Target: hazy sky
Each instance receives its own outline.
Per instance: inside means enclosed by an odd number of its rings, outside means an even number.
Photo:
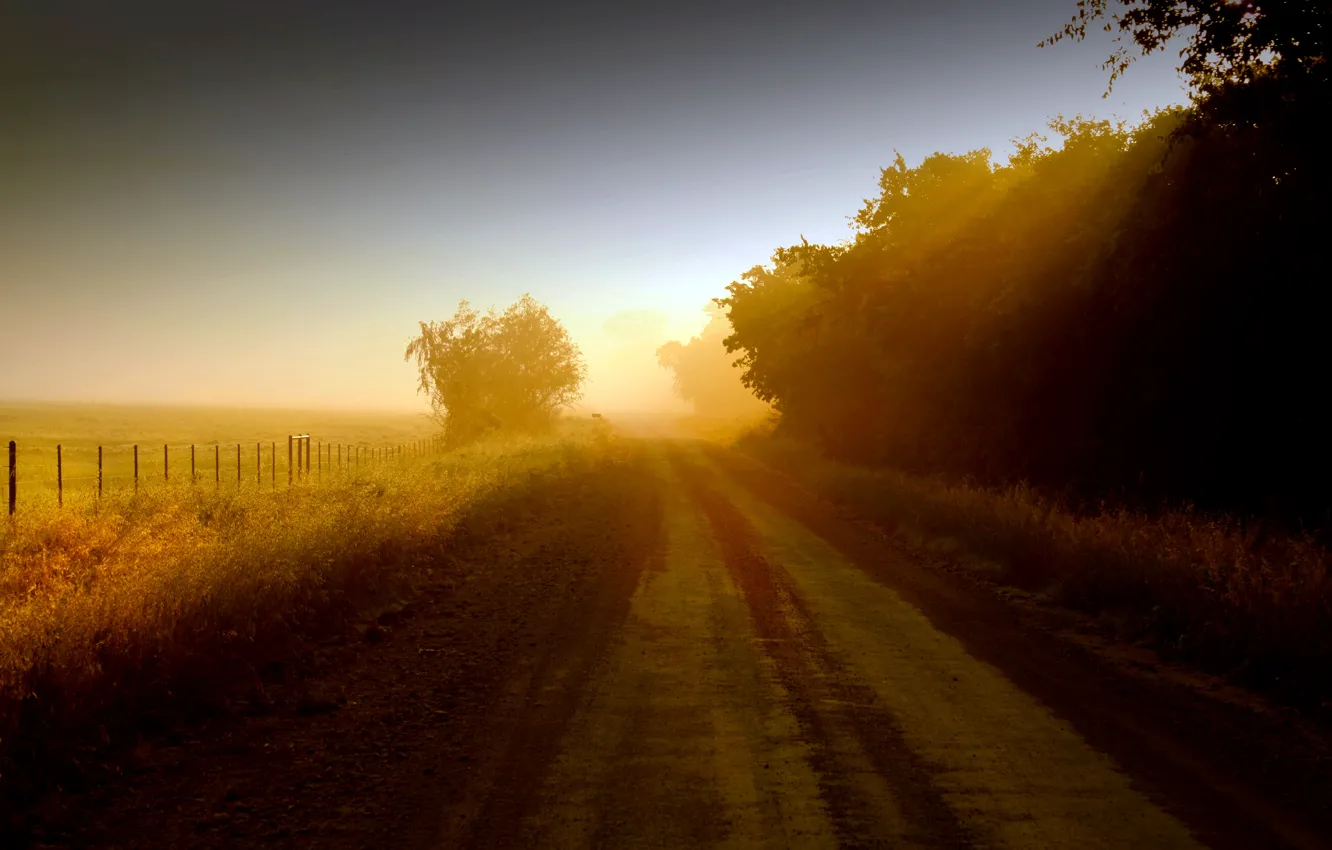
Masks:
[[[417,320],[448,317],[461,299],[502,306],[529,290],[565,322],[590,358],[589,407],[609,409],[663,401],[670,379],[653,364],[656,344],[700,329],[705,301],[776,247],[800,240],[838,241],[896,148],[912,163],[931,152],[989,147],[1003,156],[1011,138],[1037,130],[1056,112],[1135,118],[1145,109],[1186,99],[1171,55],[1143,60],[1104,101],[1106,41],[1038,50],[1034,44],[1074,13],[1074,0],[753,3],[283,2],[116,3],[9,0],[0,11],[0,340],[0,397],[405,408],[422,405],[402,350]]]

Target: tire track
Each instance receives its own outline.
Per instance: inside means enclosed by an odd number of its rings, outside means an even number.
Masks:
[[[761,539],[748,519],[708,481],[712,472],[684,456],[679,447],[672,447],[671,459],[690,494],[707,516],[727,568],[748,604],[765,653],[769,656],[790,699],[790,708],[812,748],[811,760],[843,847],[911,846],[939,848],[971,847],[974,842],[933,784],[935,770],[909,748],[895,718],[879,704],[873,690],[853,678],[824,638],[784,570],[764,557]],[[868,767],[888,789],[892,801],[876,799],[871,785],[858,776]]]
[[[631,518],[624,535],[607,558],[612,561],[588,599],[571,599],[564,605],[552,634],[557,637],[541,654],[531,669],[515,675],[507,690],[515,697],[517,715],[509,720],[510,734],[492,733],[503,749],[484,761],[470,785],[466,799],[454,801],[435,846],[477,848],[504,848],[520,846],[525,816],[536,808],[539,791],[583,696],[585,686],[605,659],[606,649],[628,615],[630,601],[644,571],[661,562],[663,537],[660,495],[656,480],[638,462],[634,471],[635,482],[621,490],[635,505],[625,513]]]

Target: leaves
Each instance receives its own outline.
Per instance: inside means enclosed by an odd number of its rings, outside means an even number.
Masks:
[[[581,353],[564,328],[545,307],[526,294],[501,314],[492,309],[482,315],[463,300],[453,318],[442,322],[420,322],[420,335],[409,342],[404,359],[415,361],[420,371],[419,390],[428,396],[437,415],[445,426],[447,439],[454,445],[472,440],[493,429],[529,430],[549,424],[558,410],[581,399],[580,388],[587,374]]]

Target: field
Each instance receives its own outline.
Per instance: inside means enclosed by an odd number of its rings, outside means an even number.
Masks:
[[[485,524],[536,481],[570,475],[610,461],[605,432],[586,422],[567,424],[549,437],[497,440],[451,454],[439,453],[329,472],[289,488],[280,464],[277,493],[245,476],[243,486],[191,483],[186,475],[133,488],[111,487],[101,500],[77,491],[59,510],[51,497],[25,500],[0,536],[0,791],[17,799],[88,746],[140,735],[146,719],[188,712],[244,671],[285,655],[308,636],[341,627],[369,607],[401,604],[457,528]],[[37,448],[24,455],[30,465],[58,441],[84,450],[100,441],[180,442],[281,436],[300,428],[334,443],[395,444],[429,437],[428,423],[419,418],[344,414],[9,406],[0,412],[7,437]],[[17,776],[34,785],[26,789],[13,785]]]
[[[103,450],[103,484],[106,491],[134,487],[134,446],[139,445],[140,486],[156,484],[164,479],[164,446],[169,446],[167,460],[172,478],[189,478],[192,445],[199,478],[213,481],[216,462],[221,480],[230,485],[271,487],[275,469],[279,483],[286,481],[288,434],[311,434],[312,462],[320,447],[332,447],[334,464],[338,445],[366,450],[400,446],[428,439],[439,431],[425,414],[264,409],[33,403],[0,403],[0,443],[17,442],[20,506],[42,505],[54,501],[57,476],[56,445],[62,446],[64,488],[67,499],[96,493],[98,446]],[[239,477],[237,473],[237,445],[241,451]]]

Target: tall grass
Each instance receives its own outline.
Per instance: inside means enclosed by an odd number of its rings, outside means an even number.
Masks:
[[[340,621],[360,607],[410,589],[418,560],[435,554],[459,521],[483,521],[487,505],[526,486],[534,476],[559,475],[606,459],[606,439],[568,434],[560,438],[494,442],[457,454],[371,469],[278,493],[187,485],[159,486],[102,500],[78,499],[63,508],[25,510],[0,535],[0,792],[40,764],[64,761],[100,725],[102,738],[140,732],[166,706],[187,706],[229,676],[284,652],[288,643]]]
[[[1123,638],[1148,642],[1167,653],[1300,703],[1329,705],[1332,687],[1332,554],[1306,536],[1267,535],[1228,518],[1204,516],[1185,510],[1149,514],[1113,509],[1079,515],[1021,485],[998,491],[909,475],[889,469],[868,469],[831,462],[796,442],[754,435],[738,442],[744,451],[792,474],[817,493],[884,527],[920,542],[949,543],[986,568],[997,581],[1041,593],[1055,602],[1097,615]]]

